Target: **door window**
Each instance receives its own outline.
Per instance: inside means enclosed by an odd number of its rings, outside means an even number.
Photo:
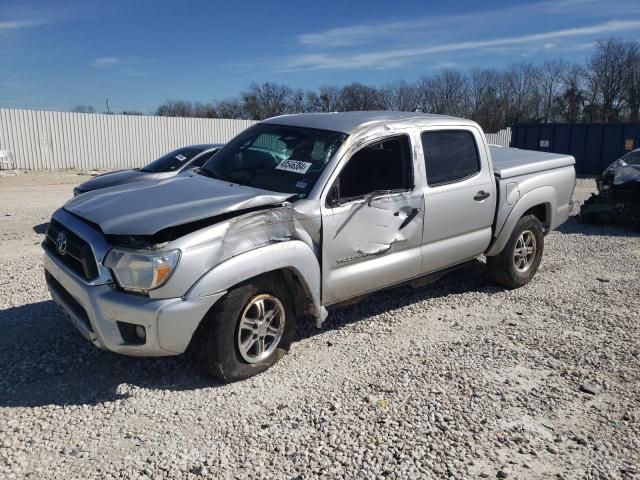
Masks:
[[[373,192],[383,190],[404,191],[413,189],[413,176],[411,148],[408,137],[404,135],[387,139],[364,148],[360,150],[352,156],[340,174],[338,181],[340,199],[344,201],[362,197]]]
[[[460,181],[472,176],[480,171],[480,164],[475,139],[470,131],[428,131],[421,134],[428,186],[435,186]]]

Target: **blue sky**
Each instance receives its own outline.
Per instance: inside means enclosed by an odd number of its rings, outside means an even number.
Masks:
[[[581,62],[590,55],[596,40],[613,36],[630,40],[640,40],[640,0],[561,0],[522,2],[498,0],[415,1],[393,2],[334,0],[310,1],[271,1],[83,0],[0,0],[0,107],[66,110],[78,104],[89,104],[101,112],[108,97],[113,110],[133,109],[148,112],[168,98],[207,102],[234,96],[253,81],[275,81],[302,88],[315,88],[327,84],[343,84],[354,81],[377,85],[403,78],[409,80],[447,68],[503,67],[513,62],[538,62],[556,58]]]

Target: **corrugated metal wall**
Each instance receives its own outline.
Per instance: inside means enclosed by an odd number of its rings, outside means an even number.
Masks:
[[[13,155],[16,167],[20,169],[106,169],[139,167],[167,152],[181,146],[200,143],[224,143],[256,122],[244,120],[187,118],[94,114],[8,109],[0,109],[0,150],[9,150]]]
[[[498,145],[509,148],[512,134],[511,132],[511,128],[507,127],[507,128],[501,130],[496,133],[486,133],[487,142],[490,144]]]
[[[110,169],[139,167],[173,149],[190,144],[205,143],[223,143],[257,122],[246,120],[187,118],[95,114],[9,109],[0,109],[0,150],[11,151],[15,168],[33,170],[58,169]],[[506,129],[494,134],[487,134],[488,143],[508,146],[511,139],[511,129]]]
[[[512,127],[513,132],[511,146],[517,148],[567,154],[574,156],[576,160],[576,172],[582,174],[600,174],[609,164],[640,145],[640,123],[609,124],[517,124]]]

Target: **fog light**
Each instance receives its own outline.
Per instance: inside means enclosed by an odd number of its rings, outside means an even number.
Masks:
[[[135,332],[136,336],[142,341],[144,342],[146,339],[146,332],[144,327],[139,325],[137,327],[136,325]]]
[[[121,335],[125,343],[130,344],[138,345],[142,345],[146,343],[146,331],[144,326],[123,322],[118,321],[117,324]]]

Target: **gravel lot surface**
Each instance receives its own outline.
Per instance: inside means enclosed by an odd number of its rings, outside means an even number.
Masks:
[[[151,359],[129,358],[97,350],[82,339],[50,300],[43,277],[40,244],[48,216],[71,195],[72,187],[87,177],[50,173],[0,177],[0,478],[306,478],[318,476],[329,478],[636,478],[640,473],[640,235],[623,229],[582,225],[574,218],[546,238],[542,267],[530,285],[510,292],[489,284],[481,262],[420,289],[401,288],[374,295],[360,304],[333,311],[322,330],[303,325],[289,355],[264,375],[236,384],[218,385],[195,371],[185,358]],[[592,180],[580,180],[575,200],[584,200],[595,187]]]

